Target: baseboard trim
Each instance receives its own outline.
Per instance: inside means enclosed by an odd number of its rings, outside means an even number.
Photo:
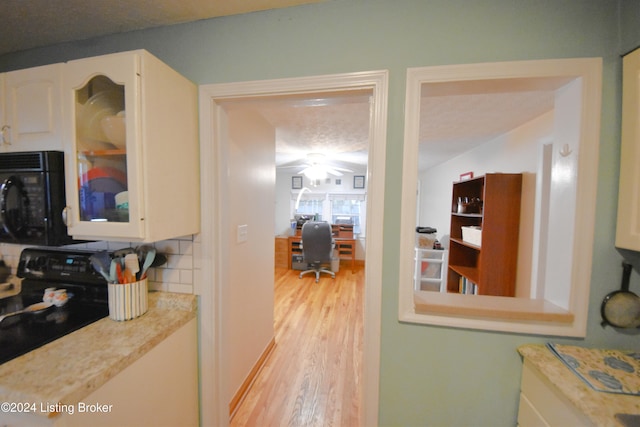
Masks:
[[[253,367],[240,387],[229,403],[229,410],[230,420],[234,416],[236,411],[246,396],[257,376],[263,367],[267,359],[272,352],[276,345],[275,337],[271,339],[271,340],[256,363]]]

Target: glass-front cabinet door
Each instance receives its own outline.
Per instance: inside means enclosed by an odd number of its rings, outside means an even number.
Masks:
[[[133,53],[83,59],[67,63],[65,71],[65,102],[68,111],[66,149],[67,186],[66,191],[67,203],[66,218],[70,235],[100,238],[119,237],[137,239],[144,237],[142,224],[143,208],[138,162],[140,146],[139,136],[140,82],[138,56]]]

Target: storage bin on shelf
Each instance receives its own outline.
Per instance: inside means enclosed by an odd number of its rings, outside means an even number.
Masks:
[[[482,232],[481,228],[476,226],[468,226],[470,227],[462,226],[462,237],[463,241],[477,246],[481,246],[481,242]]]
[[[436,239],[436,235],[437,229],[430,227],[422,227],[418,226],[420,227],[416,227],[416,245],[415,243],[416,248],[433,249]]]
[[[428,259],[434,259],[440,260],[440,258],[436,258],[428,255],[422,258],[421,265],[421,278],[440,279],[441,277],[441,265],[440,267],[441,262],[436,263]]]

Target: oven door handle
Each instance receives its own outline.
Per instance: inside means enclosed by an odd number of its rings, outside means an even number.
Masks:
[[[12,175],[3,182],[0,186],[0,221],[4,230],[15,240],[17,240],[16,235],[20,233],[28,223],[28,211],[29,199],[21,181],[17,176]],[[22,202],[17,207],[7,206],[9,192],[13,186],[18,191]]]

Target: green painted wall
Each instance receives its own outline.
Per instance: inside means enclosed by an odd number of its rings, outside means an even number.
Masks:
[[[620,54],[640,44],[640,2],[629,0],[334,0],[319,4],[216,19],[119,35],[23,52],[0,57],[0,71],[112,52],[144,47],[199,84],[385,69],[390,71],[389,109],[384,240],[380,417],[382,426],[515,426],[521,361],[515,350],[521,344],[547,341],[554,338],[400,324],[397,320],[398,295],[400,199],[404,118],[403,114],[406,67],[508,60],[595,56],[604,57],[602,125],[600,154],[598,196],[588,331],[586,340],[557,340],[591,346],[640,348],[639,335],[624,335],[600,326],[599,308],[602,297],[619,286],[621,257],[614,247],[619,152]],[[637,287],[638,276],[634,274],[631,288]]]

